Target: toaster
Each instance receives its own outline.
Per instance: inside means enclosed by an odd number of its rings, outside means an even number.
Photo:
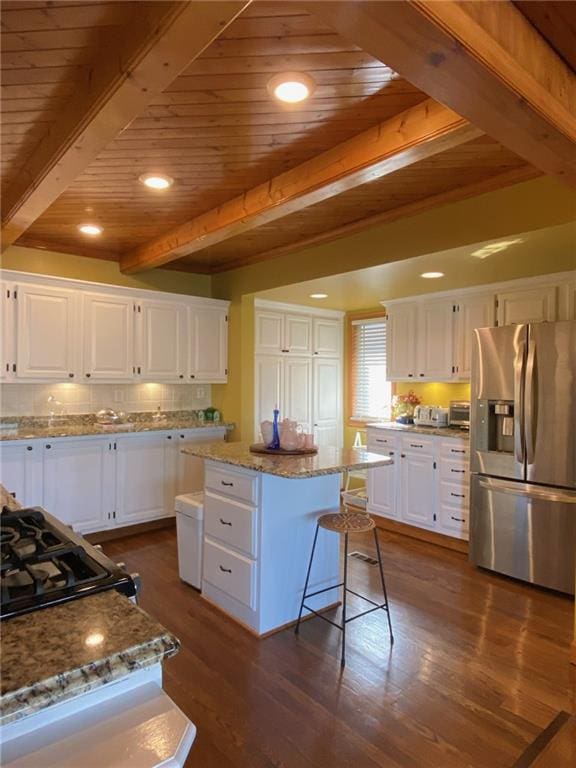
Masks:
[[[419,426],[440,427],[444,427],[448,426],[448,409],[437,406],[429,406],[417,405],[414,411],[414,424]]]

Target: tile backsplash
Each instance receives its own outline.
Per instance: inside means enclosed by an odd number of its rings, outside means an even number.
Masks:
[[[211,386],[207,384],[172,384],[150,383],[122,384],[90,384],[57,383],[53,384],[13,384],[2,386],[0,394],[0,416],[49,415],[52,410],[57,414],[75,414],[94,413],[106,406],[129,413],[139,411],[154,411],[159,407],[163,411],[201,409],[211,405]],[[61,406],[47,401],[50,396],[61,403]]]

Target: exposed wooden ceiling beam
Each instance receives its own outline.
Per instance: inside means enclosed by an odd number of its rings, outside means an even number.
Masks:
[[[161,266],[180,257],[203,249],[337,195],[480,136],[481,132],[451,110],[431,100],[427,100],[372,128],[214,209],[194,218],[163,236],[122,256],[120,264],[122,272],[131,273]]]
[[[145,5],[135,13],[134,21],[109,51],[103,51],[91,73],[90,82],[71,99],[68,107],[31,154],[12,186],[5,192],[3,202],[2,249],[14,242],[49,206],[88,165],[102,149],[153,101],[230,23],[252,0],[194,0],[190,2],[170,2],[157,4],[156,8]],[[148,14],[161,13],[160,17]]]
[[[485,132],[544,172],[558,177],[576,187],[576,76],[510,1],[460,2],[456,0],[388,0],[384,2],[307,2],[305,7],[346,38],[385,63],[426,93],[465,117]]]

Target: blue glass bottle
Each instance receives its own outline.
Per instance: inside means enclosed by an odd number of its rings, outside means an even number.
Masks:
[[[273,432],[272,441],[269,448],[276,449],[280,449],[280,440],[278,424],[279,414],[279,409],[276,407],[273,411]]]

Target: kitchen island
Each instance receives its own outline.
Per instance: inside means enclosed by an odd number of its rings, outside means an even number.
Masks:
[[[393,465],[392,458],[357,449],[320,448],[317,454],[302,456],[263,455],[251,453],[247,443],[214,443],[184,448],[184,453],[205,459],[205,493],[202,595],[259,636],[264,636],[294,623],[297,619],[317,518],[323,512],[339,509],[342,472]],[[310,578],[310,592],[339,583],[339,537],[322,529],[319,534],[315,559]],[[308,601],[315,610],[325,610],[336,603],[337,590],[314,597]]]

